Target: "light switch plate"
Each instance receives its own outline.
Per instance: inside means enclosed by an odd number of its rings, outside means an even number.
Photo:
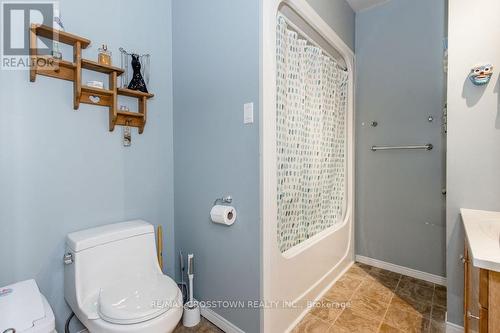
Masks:
[[[252,103],[245,103],[244,106],[244,124],[250,124],[254,122],[253,109],[254,104]]]

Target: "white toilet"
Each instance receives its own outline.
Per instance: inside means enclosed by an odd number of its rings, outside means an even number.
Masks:
[[[162,273],[157,260],[154,229],[152,224],[139,220],[98,227],[68,234],[66,242],[67,252],[64,257],[65,267],[64,291],[66,300],[78,318],[91,333],[137,332],[146,333],[169,333],[173,331],[180,320],[183,313],[182,294],[176,283],[170,278]]]
[[[0,288],[0,332],[7,333],[55,333],[55,320],[52,309],[46,299],[40,292],[35,280],[27,280]]]

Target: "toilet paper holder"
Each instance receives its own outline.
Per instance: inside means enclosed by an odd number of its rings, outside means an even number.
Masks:
[[[218,205],[216,204],[220,202],[226,204],[231,204],[233,199],[232,198],[229,194],[228,196],[223,196],[225,197],[218,198],[214,201],[214,205]]]

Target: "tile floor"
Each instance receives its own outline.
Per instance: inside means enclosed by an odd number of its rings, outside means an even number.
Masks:
[[[381,269],[362,264],[356,263],[340,278],[319,303],[297,326],[291,333],[420,333],[445,333],[446,296],[446,288],[438,285]],[[203,317],[201,323],[194,328],[186,328],[182,326],[182,320],[173,333],[222,333],[222,331]]]
[[[298,324],[292,333],[400,333],[404,332],[427,333],[445,333],[446,288],[438,285],[399,274],[362,264],[356,263],[335,284],[326,294],[316,307]]]
[[[189,328],[184,327],[182,324],[182,319],[179,323],[173,333],[223,333],[223,331],[221,330],[209,321],[202,317],[200,322],[197,326]]]

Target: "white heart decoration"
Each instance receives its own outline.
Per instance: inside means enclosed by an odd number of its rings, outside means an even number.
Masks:
[[[90,97],[89,95],[89,100],[94,103],[99,103],[100,99],[100,97],[98,96],[91,95]]]

